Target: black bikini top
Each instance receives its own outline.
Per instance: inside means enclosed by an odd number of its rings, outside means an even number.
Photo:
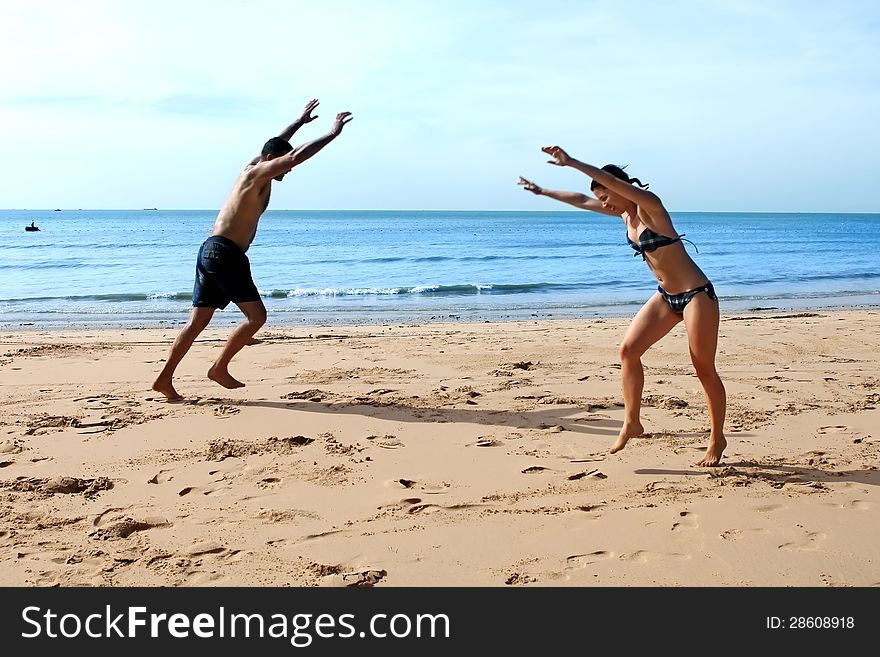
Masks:
[[[676,243],[677,242],[686,241],[692,244],[695,248],[699,252],[695,244],[689,240],[683,240],[684,234],[671,238],[652,231],[650,228],[646,228],[639,236],[639,240],[638,245],[627,237],[627,241],[636,252],[634,256],[640,255],[645,259],[645,254],[654,251],[658,248]]]

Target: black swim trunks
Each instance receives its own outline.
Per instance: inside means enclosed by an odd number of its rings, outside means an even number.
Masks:
[[[253,281],[248,258],[238,245],[230,239],[220,236],[211,236],[202,245],[198,253],[192,303],[193,307],[210,307],[223,310],[230,302],[239,303],[256,301],[261,298]]]

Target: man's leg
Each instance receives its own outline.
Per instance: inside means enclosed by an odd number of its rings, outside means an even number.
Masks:
[[[173,386],[172,379],[177,366],[191,347],[195,339],[209,323],[216,309],[209,307],[194,307],[188,322],[174,341],[164,367],[152,385],[153,390],[162,394],[170,401],[174,401],[182,399]]]
[[[236,327],[228,339],[220,355],[208,372],[208,378],[229,389],[244,387],[245,384],[232,377],[228,371],[229,362],[247,344],[258,330],[266,323],[266,310],[262,300],[257,301],[236,303],[245,316],[245,320]]]

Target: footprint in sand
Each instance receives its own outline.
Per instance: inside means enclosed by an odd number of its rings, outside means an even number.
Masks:
[[[247,462],[244,458],[234,457],[229,456],[219,462],[215,468],[208,471],[208,476],[213,477],[219,475],[219,479],[215,479],[215,481],[220,481],[226,478],[227,475],[231,475],[248,469]],[[172,478],[169,475],[169,480]]]
[[[3,482],[1,487],[15,490],[42,493],[47,495],[62,494],[81,494],[87,498],[93,498],[102,491],[112,489],[114,485],[112,481],[106,477],[98,477],[94,479],[87,479],[65,476],[48,478],[35,478],[19,477],[13,482]]]
[[[153,484],[160,484],[165,483],[173,479],[173,475],[169,474],[172,471],[168,470],[161,470],[146,482],[148,483]]]
[[[573,555],[566,558],[566,569],[580,569],[597,562],[606,560],[614,557],[614,553],[607,551],[600,550],[585,554],[577,555]]]
[[[186,577],[183,582],[186,586],[217,586],[228,585],[232,582],[230,577],[216,572],[209,572],[196,571],[187,573]]]
[[[194,557],[212,554],[219,554],[227,552],[227,548],[217,542],[209,541],[193,544],[186,552],[187,556]]]
[[[376,508],[381,511],[391,510],[389,511],[405,510],[409,513],[417,513],[424,507],[430,506],[432,505],[423,503],[421,498],[413,497],[404,498],[395,503],[387,504]]]
[[[407,513],[412,514],[418,514],[426,511],[430,513],[441,511],[445,511],[466,510],[474,508],[481,508],[488,505],[482,504],[477,504],[463,503],[448,505],[443,505],[420,502],[410,505],[407,509]]]
[[[277,547],[298,546],[305,543],[314,541],[331,536],[350,534],[351,530],[339,529],[332,529],[326,531],[307,535],[301,538],[291,538],[287,536],[275,539],[267,540],[266,545]]]
[[[230,550],[217,543],[206,542],[195,545],[186,552],[187,571],[183,583],[192,586],[213,586],[230,584],[232,580],[229,575],[223,573],[222,567],[229,563],[242,561],[249,553],[239,550]],[[210,571],[203,569],[211,567]]]
[[[769,534],[769,530],[762,528],[751,528],[747,529],[732,529],[723,531],[719,535],[720,538],[726,540],[738,540],[745,537],[745,535]]]
[[[60,547],[56,549],[47,548],[51,545],[57,545],[57,543],[46,541],[37,544],[46,549],[31,552],[19,553],[32,560],[43,561],[48,561],[56,564],[75,565],[79,568],[86,567],[95,567],[103,565],[103,560],[99,558],[89,557],[87,552],[67,547]],[[41,575],[48,575],[51,573],[45,572]]]
[[[331,573],[320,578],[318,585],[324,587],[373,587],[387,576],[387,571],[383,569],[368,569],[356,572],[339,572]]]
[[[282,510],[274,509],[261,509],[254,517],[269,523],[281,523],[296,522],[302,519],[320,519],[320,516],[310,511],[301,509],[286,509]]]
[[[519,585],[525,585],[539,581],[538,579],[530,575],[519,572],[513,572],[505,579],[505,584],[510,586]]]
[[[522,474],[536,474],[544,472],[548,472],[552,470],[546,467],[538,466],[533,466],[526,468],[521,471]]]
[[[405,447],[404,443],[392,435],[387,434],[382,436],[374,435],[368,436],[365,438],[377,446],[386,449],[396,449]]]
[[[20,453],[26,449],[21,442],[16,439],[6,440],[0,443],[0,454],[4,454],[4,455]],[[8,432],[12,434],[12,431]]]
[[[106,517],[111,513],[123,511],[129,507],[122,508],[120,507],[111,507],[98,514],[93,521],[93,525],[96,527],[99,527],[107,522]]]
[[[103,540],[124,539],[136,532],[144,531],[158,527],[164,527],[171,526],[172,523],[163,517],[158,517],[154,516],[138,520],[128,517],[109,523],[106,527],[102,527],[90,533],[89,536],[93,538]]]
[[[828,426],[818,427],[820,428],[816,431],[821,434],[836,433],[844,433],[849,432],[849,427],[842,425],[832,425]]]
[[[384,485],[390,488],[398,488],[417,490],[425,494],[442,494],[447,492],[450,487],[450,484],[443,482],[439,484],[435,484],[403,478],[386,481]]]
[[[207,496],[212,494],[219,490],[223,490],[223,487],[200,487],[188,486],[181,489],[177,494],[182,497],[194,492],[200,493]]]
[[[605,505],[605,501],[594,504],[589,504],[576,506],[577,510],[588,513],[595,513],[601,511]],[[595,517],[599,517],[597,514]]]
[[[266,477],[257,482],[256,486],[260,488],[274,488],[282,482],[282,479],[277,477]]]
[[[231,406],[225,404],[221,404],[213,409],[213,413],[215,417],[222,418],[226,418],[241,412],[239,408]]]
[[[786,508],[785,505],[779,504],[768,504],[755,507],[753,507],[754,510],[759,512],[764,513],[770,512]]]
[[[685,529],[695,529],[699,526],[696,520],[697,516],[693,512],[683,511],[679,513],[680,520],[674,523],[671,528],[672,531],[679,531]]]
[[[611,416],[604,414],[599,413],[595,413],[580,417],[578,417],[573,419],[574,422],[597,422],[611,420]]]
[[[566,430],[562,425],[549,425],[545,423],[541,423],[537,428],[547,433],[560,433]]]
[[[818,532],[809,532],[803,540],[786,543],[778,546],[779,549],[783,549],[789,551],[815,551],[819,549],[820,545],[827,537],[824,533]]]
[[[661,553],[649,551],[640,550],[627,554],[622,554],[617,558],[622,561],[630,561],[640,563],[644,563],[663,560],[673,560],[682,561],[691,559],[690,555],[679,553]]]
[[[423,502],[418,498],[406,498],[400,502],[402,508],[405,508],[408,514],[417,514],[429,508],[439,508],[438,505]]]
[[[598,453],[585,456],[581,458],[574,459],[570,459],[569,463],[581,463],[602,461],[605,460],[606,453]]]
[[[575,473],[567,477],[568,480],[571,481],[579,480],[584,478],[589,477],[596,479],[606,479],[607,475],[597,469]]]
[[[862,511],[866,511],[873,510],[874,506],[873,503],[862,500],[855,499],[839,503],[830,503],[827,505],[842,509],[850,509]]]
[[[476,442],[465,445],[468,447],[474,446],[479,447],[496,447],[502,445],[503,443],[502,441],[494,438],[488,437],[480,437]]]

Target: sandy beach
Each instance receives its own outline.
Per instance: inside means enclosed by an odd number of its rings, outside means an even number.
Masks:
[[[606,455],[623,421],[617,347],[629,319],[547,320],[497,323],[265,328],[230,368],[248,387],[228,391],[204,378],[229,329],[208,329],[181,365],[176,384],[186,403],[166,404],[149,389],[177,329],[27,330],[0,334],[0,585],[67,586],[287,585],[292,586],[705,586],[880,586],[880,470],[880,311],[765,312],[722,316],[718,367],[728,391],[727,450],[720,468],[694,467],[705,449],[708,426],[704,396],[690,364],[683,326],[647,352],[643,422],[647,432],[616,455]]]

